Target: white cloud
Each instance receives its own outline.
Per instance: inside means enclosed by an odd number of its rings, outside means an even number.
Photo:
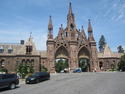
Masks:
[[[124,21],[125,19],[125,2],[121,1],[123,0],[119,0],[115,1],[115,0],[111,2],[110,1],[110,5],[109,3],[105,9],[108,11],[105,11],[104,16],[105,17],[111,19],[113,21]]]

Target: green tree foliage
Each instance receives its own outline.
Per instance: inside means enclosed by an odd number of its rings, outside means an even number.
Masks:
[[[104,35],[101,35],[99,42],[99,50],[100,52],[104,51],[104,47],[106,43]]]
[[[59,71],[66,69],[64,68],[68,68],[68,64],[67,60],[60,59],[60,60],[57,61],[59,62],[55,62],[55,68],[56,72],[61,72]]]
[[[6,68],[0,67],[0,72],[6,72],[7,74],[7,70],[5,69]]]
[[[124,50],[122,46],[121,45],[117,47],[118,51],[118,53],[124,53]]]
[[[33,73],[34,71],[33,66],[31,65],[24,64],[20,64],[19,66],[18,64],[16,71],[18,71],[16,72],[20,74],[19,75],[23,78],[25,78],[26,75],[30,73]]]
[[[43,65],[41,65],[41,72],[47,72],[49,70]]]
[[[82,59],[84,58],[80,59],[79,66],[82,70],[84,72],[86,72],[89,66],[88,61],[87,59]]]
[[[125,68],[125,53],[121,58],[119,63],[118,64],[118,70],[123,70],[121,71],[125,70],[122,68]]]

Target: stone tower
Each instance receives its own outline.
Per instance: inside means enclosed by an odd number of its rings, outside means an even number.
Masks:
[[[53,26],[51,17],[50,15],[48,26],[48,39],[46,45],[47,43],[47,55],[48,59],[47,57],[47,62],[49,66],[48,65],[48,70],[51,72],[55,72],[54,61],[54,52],[53,48],[54,50],[54,45],[53,32]]]
[[[88,21],[88,39],[91,51],[91,58],[90,63],[91,61],[91,70],[96,70],[94,71],[98,70],[98,62],[97,53],[98,55],[97,51],[96,44],[93,34],[93,32],[90,19]]]

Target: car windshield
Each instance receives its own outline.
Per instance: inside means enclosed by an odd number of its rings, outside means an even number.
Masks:
[[[39,76],[39,74],[38,73],[34,73],[34,75],[33,73],[31,77]]]

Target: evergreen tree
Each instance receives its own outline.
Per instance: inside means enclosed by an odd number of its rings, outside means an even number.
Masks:
[[[99,50],[100,52],[104,51],[104,47],[106,43],[104,35],[101,35],[99,42]]]
[[[118,51],[118,53],[124,53],[124,50],[122,46],[121,45],[117,47]]]
[[[118,64],[118,70],[120,70],[125,71],[125,53],[121,58],[119,63]]]

